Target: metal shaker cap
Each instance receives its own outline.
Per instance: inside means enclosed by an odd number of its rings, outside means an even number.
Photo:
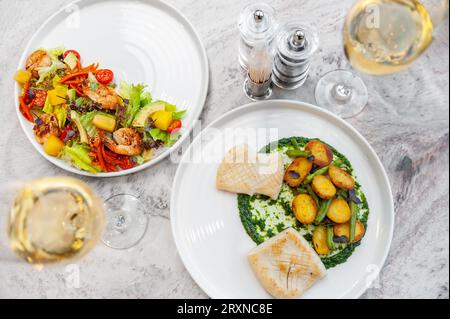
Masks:
[[[317,50],[319,46],[319,38],[316,31],[310,27],[293,23],[286,26],[280,34],[277,41],[277,50],[282,59],[289,64],[297,64],[302,63],[310,58]]]
[[[275,13],[275,10],[267,4],[263,3],[256,3],[258,4],[253,4],[246,7],[241,14],[239,19],[238,26],[241,33],[242,37],[246,42],[251,43],[257,42],[263,40],[270,41],[274,38],[277,28]]]

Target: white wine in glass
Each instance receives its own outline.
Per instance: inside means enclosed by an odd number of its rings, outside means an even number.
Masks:
[[[83,256],[95,246],[100,238],[104,229],[105,215],[103,202],[96,195],[89,186],[77,179],[66,177],[51,177],[32,181],[25,183],[17,195],[11,208],[8,220],[8,233],[11,247],[13,251],[28,262],[34,264],[42,264],[63,261]]]
[[[356,4],[349,13],[344,30],[344,46],[346,55],[353,67],[368,74],[379,75],[390,74],[400,71],[408,66],[424,52],[432,42],[434,28],[432,18],[426,7],[421,2],[413,0],[399,0],[395,1],[377,0],[366,0]]]
[[[434,29],[444,19],[448,12],[449,0],[363,0],[357,2],[348,13],[343,31],[344,50],[347,57],[353,67],[362,72],[373,75],[384,75],[398,72],[407,67],[423,53],[432,42]],[[361,79],[348,71],[338,70],[329,73],[319,80],[316,90],[316,99],[319,105],[330,110],[344,118],[349,118],[361,112],[367,103],[368,96],[366,87]]]

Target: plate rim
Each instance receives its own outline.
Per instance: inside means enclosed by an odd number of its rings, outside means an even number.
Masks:
[[[34,137],[29,131],[29,123],[25,120],[20,112],[17,97],[20,91],[19,85],[14,80],[14,103],[16,112],[21,128],[32,146],[45,159],[54,165],[68,172],[83,176],[101,178],[119,177],[136,173],[154,166],[165,159],[179,148],[190,135],[204,108],[209,90],[210,75],[209,64],[206,49],[198,32],[194,26],[180,10],[162,0],[137,0],[140,2],[145,2],[149,5],[159,5],[164,6],[182,19],[182,23],[188,26],[199,47],[201,54],[202,63],[205,67],[203,76],[205,79],[202,90],[201,103],[194,114],[193,121],[186,129],[184,133],[176,143],[171,147],[165,150],[155,158],[148,162],[127,170],[116,172],[111,172],[94,174],[81,170],[62,160],[45,154],[42,147],[35,145]],[[28,41],[20,57],[16,70],[22,68],[33,43],[38,37],[42,30],[49,25],[52,21],[71,7],[86,2],[89,4],[95,4],[101,2],[108,2],[113,0],[74,0],[56,11],[44,20]]]
[[[184,167],[183,161],[192,149],[193,145],[200,139],[203,132],[213,127],[218,123],[223,121],[239,112],[245,111],[249,112],[252,108],[259,109],[269,106],[274,103],[284,104],[282,107],[294,106],[297,110],[307,109],[307,111],[327,116],[342,125],[357,137],[367,148],[381,170],[383,181],[387,184],[387,188],[389,195],[389,204],[390,218],[392,221],[388,236],[388,241],[380,263],[379,262],[380,270],[377,275],[377,279],[385,264],[391,248],[395,226],[395,207],[392,193],[392,189],[389,177],[382,163],[377,154],[370,144],[359,131],[354,128],[351,124],[329,111],[309,103],[300,101],[285,99],[275,99],[248,103],[233,109],[214,120],[201,131],[193,140],[180,159],[174,178],[171,189],[170,208],[170,218],[172,234],[178,253],[184,266],[196,283],[209,297],[214,299],[223,297],[215,297],[213,293],[207,289],[202,280],[200,274],[195,272],[194,265],[188,264],[186,254],[181,252],[179,236],[175,229],[174,215],[175,217],[174,206],[176,193],[175,191]],[[354,299],[359,298],[369,287],[366,286],[355,293]]]

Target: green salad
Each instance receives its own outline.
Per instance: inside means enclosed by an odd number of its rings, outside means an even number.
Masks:
[[[122,82],[116,85],[114,72],[110,69],[100,68],[99,64],[82,65],[83,60],[79,52],[60,47],[46,50],[39,49],[31,53],[27,59],[24,68],[17,71],[15,79],[22,89],[18,98],[20,111],[24,118],[32,124],[36,141],[41,144],[44,152],[48,155],[64,160],[79,169],[94,174],[127,170],[151,160],[156,152],[161,148],[170,148],[179,140],[186,110],[179,110],[174,104],[154,98],[145,85]]]

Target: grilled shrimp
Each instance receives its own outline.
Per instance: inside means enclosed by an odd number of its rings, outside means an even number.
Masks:
[[[92,100],[100,105],[102,109],[112,110],[116,110],[120,98],[116,92],[111,88],[105,85],[98,83],[96,90],[92,90],[91,86],[89,83],[83,87],[83,93],[87,96]]]
[[[46,67],[51,66],[52,62],[50,57],[45,50],[38,50],[34,52],[28,57],[28,58],[26,62],[26,70],[30,72],[31,72],[33,77],[38,78],[39,76],[37,68],[42,67]]]
[[[58,136],[62,133],[59,127],[57,118],[52,114],[45,114],[40,118],[41,122],[40,124],[36,124],[34,128],[34,132],[36,137],[36,139],[40,144],[44,144],[48,138],[48,137],[52,135]]]
[[[129,128],[122,128],[117,130],[113,134],[113,140],[105,135],[102,136],[102,139],[105,145],[112,151],[116,153],[121,155],[134,156],[138,155],[142,153],[142,139],[139,133],[135,129]]]

